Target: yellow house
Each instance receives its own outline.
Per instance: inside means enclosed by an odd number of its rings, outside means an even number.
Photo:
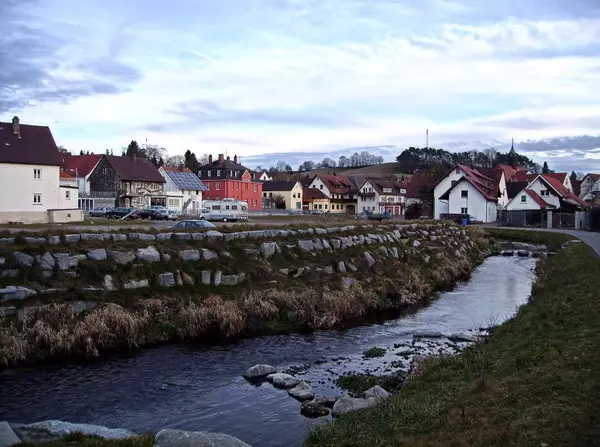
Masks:
[[[313,188],[305,188],[303,196],[303,210],[314,211],[331,212],[331,201],[328,196],[324,194],[321,190]]]
[[[301,211],[303,202],[303,188],[299,181],[268,181],[263,183],[263,208],[272,209],[281,209]]]

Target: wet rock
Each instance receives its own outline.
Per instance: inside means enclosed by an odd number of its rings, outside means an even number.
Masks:
[[[130,280],[124,283],[123,285],[124,289],[129,290],[133,289],[146,288],[150,286],[149,281],[148,279],[143,279],[141,280]]]
[[[36,261],[37,265],[39,265],[42,270],[52,270],[55,268],[56,262],[53,256],[48,252],[47,252],[43,254],[45,255],[37,256],[36,257]]]
[[[444,335],[440,332],[436,331],[428,331],[424,330],[426,331],[418,331],[413,334],[413,339],[428,338],[440,338]]]
[[[372,398],[355,398],[348,396],[350,395],[345,394],[336,401],[333,407],[332,412],[332,416],[336,417],[346,413],[374,406],[377,403],[378,399]]]
[[[260,245],[260,251],[263,257],[267,259],[275,255],[276,252],[280,250],[276,242],[265,242]]]
[[[292,388],[300,384],[301,380],[294,377],[289,374],[283,373],[275,373],[267,375],[267,380],[271,383],[276,387],[285,389]]]
[[[302,402],[300,411],[303,416],[310,418],[316,418],[326,416],[328,415],[330,410],[326,407],[314,401],[306,401]]]
[[[475,342],[477,338],[469,334],[453,334],[448,337],[449,341],[458,342]]]
[[[375,264],[375,261],[369,252],[364,252],[365,253],[363,255],[369,269],[370,268]]]
[[[103,284],[104,289],[108,291],[112,291],[116,290],[116,288],[114,284],[114,281],[112,276],[108,274],[104,275]]]
[[[13,255],[15,259],[15,260],[20,267],[32,267],[32,266],[34,262],[34,258],[31,256],[21,252],[14,252]]]
[[[364,397],[368,399],[368,398],[383,399],[390,398],[391,394],[381,387],[377,385],[368,390],[364,393]]]
[[[21,426],[30,429],[43,430],[55,435],[64,436],[70,435],[72,433],[84,433],[82,434],[97,436],[104,439],[123,439],[136,436],[137,435],[129,430],[117,428],[116,430],[101,426],[88,424],[78,424],[55,420],[48,420],[46,421],[38,422]]]
[[[190,250],[183,250],[179,251],[178,255],[181,260],[185,262],[191,262],[198,261],[200,258],[200,254],[198,250],[188,249]]]
[[[518,256],[521,257],[529,257],[529,252],[524,250],[519,250],[517,253]]]
[[[200,258],[207,261],[219,258],[216,252],[209,249],[204,248],[200,250]]]
[[[158,275],[158,282],[159,286],[164,287],[174,287],[175,285],[175,279],[174,274],[170,272],[166,272]]]
[[[111,251],[107,251],[107,255],[110,260],[119,265],[125,265],[134,261],[136,256],[134,252],[129,252],[115,251],[109,250]]]
[[[162,429],[156,434],[154,447],[251,447],[237,438],[229,435],[220,433],[196,432],[168,429]]]
[[[501,253],[502,256],[508,256],[506,257],[512,256],[514,255],[514,251],[510,250],[503,250]]]
[[[307,383],[303,381],[296,386],[288,390],[288,394],[296,399],[300,401],[311,400],[314,398],[314,392],[311,386]]]
[[[337,399],[336,397],[320,396],[316,396],[313,400],[312,402],[328,408],[333,408],[334,405]]]
[[[136,258],[147,263],[155,263],[160,262],[160,258],[161,258],[160,254],[157,249],[153,246],[147,246],[149,247],[137,249]]]
[[[278,371],[272,366],[267,364],[258,364],[247,369],[243,376],[247,379],[260,379],[265,378],[269,375],[274,374]]]

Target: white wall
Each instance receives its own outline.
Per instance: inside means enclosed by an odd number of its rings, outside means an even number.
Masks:
[[[78,209],[78,188],[69,186],[61,186],[59,193],[59,204],[58,209]]]
[[[526,192],[522,191],[507,205],[507,210],[512,211],[535,210],[542,209]],[[526,201],[522,202],[521,196],[526,196]]]
[[[461,208],[467,208],[467,214],[471,215],[476,219],[486,223],[496,221],[496,206],[495,202],[490,202],[493,206],[493,211],[488,206],[488,202],[476,188],[466,181],[462,181],[451,191],[449,203],[449,214],[461,214]],[[462,198],[462,191],[466,190],[468,193],[468,198]]]
[[[502,208],[506,207],[506,206],[510,200],[509,199],[507,189],[506,181],[504,173],[503,172],[499,183],[500,198],[499,196],[498,199],[498,207]]]
[[[560,208],[560,198],[557,196],[555,191],[544,183],[538,178],[526,188],[531,189],[537,193],[544,201],[551,205],[554,205],[557,209]],[[542,191],[551,191],[549,196],[542,194]]]
[[[368,181],[361,187],[360,192],[363,193],[373,193],[376,195],[373,197],[358,197],[357,205],[358,209],[357,212],[358,214],[363,213],[366,211],[370,211],[376,213],[378,212],[378,206],[380,199],[379,195],[372,185]]]
[[[322,191],[327,197],[331,198],[332,196],[330,191],[327,187],[319,178],[320,177],[315,177],[309,186],[309,188],[313,188],[313,187]]]
[[[440,201],[439,198],[441,196],[452,186],[452,181],[456,181],[466,174],[461,168],[457,174],[456,169],[454,169],[434,188],[434,219],[440,219],[440,214],[449,213],[454,213],[449,208],[448,203]]]
[[[59,166],[53,166],[27,165],[21,164],[0,164],[0,212],[12,212],[16,211],[31,212],[37,212],[60,208],[59,195],[60,190],[59,183]],[[41,203],[34,205],[34,193],[41,194]],[[41,179],[34,179],[34,169],[41,169]],[[75,197],[75,204],[74,208],[77,208],[77,201]]]

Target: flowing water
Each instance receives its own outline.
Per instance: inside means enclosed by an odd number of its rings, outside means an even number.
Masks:
[[[391,361],[400,358],[392,353],[394,344],[411,342],[414,331],[431,330],[452,334],[501,323],[514,314],[518,307],[527,301],[534,277],[535,258],[490,257],[475,270],[470,280],[445,293],[420,310],[384,321],[343,329],[300,334],[268,336],[209,346],[173,345],[150,348],[134,354],[90,363],[9,370],[0,373],[0,420],[24,423],[53,419],[132,429],[136,432],[155,432],[162,428],[223,432],[237,437],[254,446],[292,446],[301,444],[312,424],[327,422],[329,418],[308,419],[299,414],[300,403],[269,384],[251,385],[242,378],[243,371],[257,363],[270,363],[281,370],[297,365],[295,374],[311,383],[317,394],[335,396],[342,392],[333,383],[338,376],[351,371],[383,373],[392,371]],[[389,353],[383,358],[364,360],[361,353],[372,346],[387,348]]]

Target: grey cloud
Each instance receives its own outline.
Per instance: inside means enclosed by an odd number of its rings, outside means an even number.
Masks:
[[[79,97],[100,94],[114,94],[126,90],[141,77],[139,72],[134,68],[110,59],[100,58],[93,58],[83,61],[71,61],[61,52],[66,45],[73,42],[32,26],[34,19],[22,10],[34,1],[4,1],[0,13],[0,68],[0,113],[9,111],[14,112],[32,102],[68,102]],[[79,77],[75,79],[52,73],[63,64],[70,63],[79,73]]]

